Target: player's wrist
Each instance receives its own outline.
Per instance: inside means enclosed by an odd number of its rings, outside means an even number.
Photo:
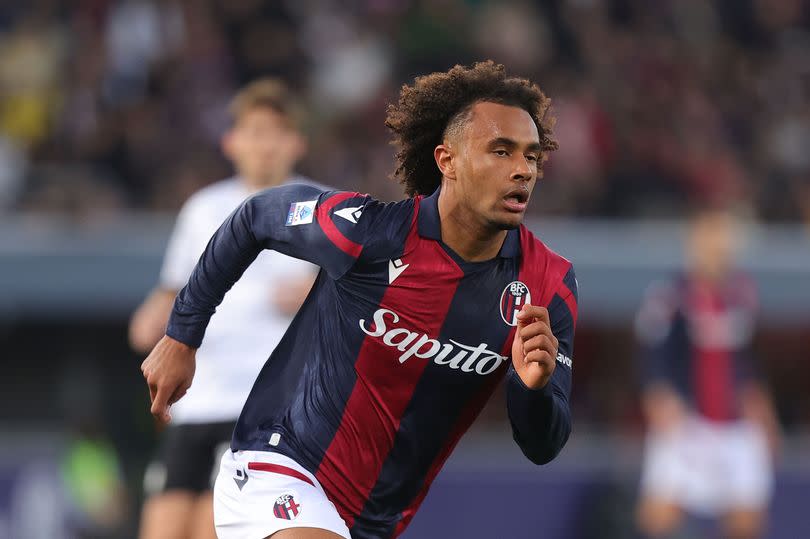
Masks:
[[[174,351],[187,355],[194,355],[198,347],[186,342],[181,338],[176,337],[167,333],[163,338],[164,345],[170,348]]]
[[[540,397],[545,396],[551,396],[551,377],[547,378],[544,384],[534,387],[531,385],[527,384],[521,375],[516,369],[513,368],[509,370],[509,376],[517,383],[519,388],[533,395],[536,395]]]

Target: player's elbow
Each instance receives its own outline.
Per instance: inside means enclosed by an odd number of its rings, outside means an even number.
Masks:
[[[567,442],[571,432],[570,424],[549,439],[541,442],[532,444],[522,443],[516,436],[515,439],[525,456],[533,463],[537,465],[544,465],[549,463],[555,459],[560,453]]]
[[[523,447],[523,453],[533,464],[540,465],[544,465],[549,463],[556,458],[563,447],[555,447],[543,448],[535,450],[528,450]]]

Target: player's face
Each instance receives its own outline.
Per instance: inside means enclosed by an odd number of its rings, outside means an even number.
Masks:
[[[305,145],[302,137],[289,123],[287,118],[270,107],[255,107],[244,112],[238,119],[233,127],[224,137],[223,148],[227,157],[232,160],[239,174],[249,183],[258,187],[266,187],[276,185],[287,178],[296,162],[303,156]]]
[[[460,134],[461,142],[456,168],[456,176],[464,203],[490,228],[511,229],[520,225],[537,178],[538,168],[542,155],[537,127],[529,113],[521,108],[486,102],[474,104],[471,117]]]
[[[734,218],[729,214],[719,211],[701,215],[694,220],[691,227],[689,244],[692,269],[700,275],[713,280],[722,278],[732,267],[738,246],[738,230]]]

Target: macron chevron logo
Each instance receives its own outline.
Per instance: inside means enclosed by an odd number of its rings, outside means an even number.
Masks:
[[[357,224],[357,219],[359,219],[362,213],[363,206],[359,206],[357,207],[348,207],[338,210],[334,211],[334,214],[354,224]]]
[[[242,490],[249,478],[244,469],[236,469],[235,473],[233,478],[237,485],[240,491]]]
[[[409,264],[404,264],[401,259],[397,259],[393,260],[389,260],[389,284],[393,283],[409,266]]]

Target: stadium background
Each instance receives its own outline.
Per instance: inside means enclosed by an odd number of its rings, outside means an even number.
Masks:
[[[126,347],[126,326],[130,312],[153,284],[175,212],[192,191],[230,173],[216,145],[226,123],[225,104],[236,87],[259,75],[278,75],[296,85],[310,110],[311,151],[299,169],[319,181],[397,200],[401,190],[389,177],[393,155],[383,123],[385,105],[412,76],[490,57],[538,81],[554,100],[560,145],[532,202],[529,224],[548,243],[576,263],[581,287],[581,318],[577,336],[573,403],[575,432],[561,459],[539,470],[526,463],[510,440],[502,395],[494,399],[436,483],[406,537],[630,538],[642,434],[632,317],[647,283],[681,266],[682,218],[693,205],[729,200],[749,218],[743,263],[760,285],[764,313],[756,337],[757,360],[773,391],[786,438],[780,459],[768,538],[810,537],[810,396],[810,119],[810,2],[799,0],[578,0],[537,2],[364,0],[32,0],[0,3],[0,501],[0,537],[134,537],[140,499],[140,478],[155,438],[137,356]]]

